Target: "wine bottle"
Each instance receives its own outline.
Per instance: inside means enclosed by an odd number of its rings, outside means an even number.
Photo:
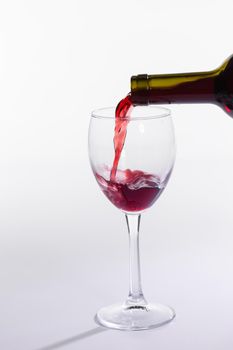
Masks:
[[[131,77],[131,100],[134,105],[161,104],[182,103],[212,103],[217,105],[224,109],[233,118],[233,54],[218,68],[212,71],[191,73],[166,74],[150,75],[144,74]]]

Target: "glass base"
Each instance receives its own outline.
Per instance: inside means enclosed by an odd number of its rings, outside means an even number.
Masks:
[[[175,316],[175,313],[173,309],[165,305],[157,304],[135,305],[119,304],[115,304],[110,306],[100,309],[96,315],[95,319],[96,323],[105,327],[114,329],[131,331],[151,329],[152,328],[158,327],[172,321]]]

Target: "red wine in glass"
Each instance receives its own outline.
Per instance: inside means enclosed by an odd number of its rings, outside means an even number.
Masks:
[[[159,177],[144,172],[139,170],[135,170],[133,171],[128,169],[123,171],[119,170],[117,172],[117,176],[113,179],[107,180],[102,176],[96,173],[95,176],[98,183],[104,193],[111,202],[118,208],[127,212],[136,212],[144,210],[152,205],[157,199],[162,192],[165,186],[165,184],[160,181]]]
[[[158,176],[146,173],[139,170],[132,170],[128,169],[123,171],[118,169],[119,160],[123,149],[127,133],[127,127],[130,120],[130,113],[133,107],[130,94],[129,94],[122,100],[121,100],[116,109],[115,116],[114,145],[115,155],[112,168],[110,174],[110,180],[105,179],[104,177],[97,173],[95,173],[96,178],[101,188],[109,200],[118,208],[128,212],[135,212],[144,210],[152,205],[161,193],[164,187]]]

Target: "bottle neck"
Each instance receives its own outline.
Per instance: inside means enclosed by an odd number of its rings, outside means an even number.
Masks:
[[[133,76],[131,79],[131,99],[134,105],[160,104],[181,103],[215,103],[215,77],[219,74],[217,70],[207,72],[187,73],[152,75],[143,75]]]

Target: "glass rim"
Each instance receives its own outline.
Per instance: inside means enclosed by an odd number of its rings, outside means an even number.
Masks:
[[[129,121],[138,120],[155,119],[169,117],[167,116],[171,116],[171,110],[165,107],[150,105],[138,105],[140,106],[136,106],[136,109],[144,108],[147,110],[147,114],[150,110],[151,113],[143,116],[143,115],[135,116],[127,116],[123,118],[120,119],[125,120],[131,120]],[[102,108],[96,109],[91,112],[91,116],[92,118],[103,119],[114,119],[115,121],[115,108],[117,107],[106,107]],[[114,112],[109,115],[108,114],[109,111]],[[157,110],[157,113],[154,112]]]

